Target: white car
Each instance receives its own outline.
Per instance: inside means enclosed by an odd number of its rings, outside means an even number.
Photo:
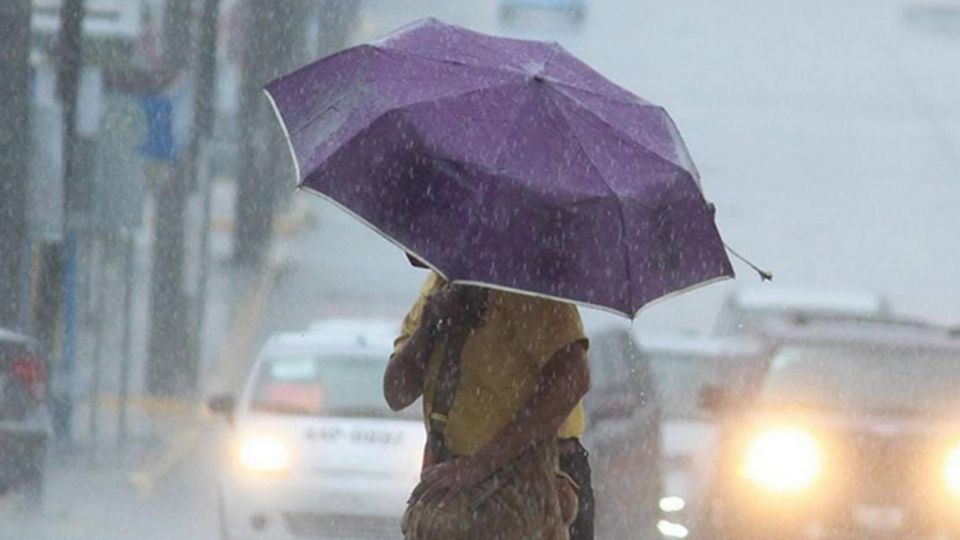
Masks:
[[[212,410],[225,413],[233,424],[219,488],[222,537],[231,540],[270,540],[308,538],[354,539],[401,538],[400,521],[410,493],[418,481],[425,436],[420,410],[415,404],[400,414],[390,411],[382,396],[382,375],[393,347],[380,322],[353,321],[313,327],[306,332],[273,335],[265,344],[238,399],[227,396],[213,397],[209,404]]]

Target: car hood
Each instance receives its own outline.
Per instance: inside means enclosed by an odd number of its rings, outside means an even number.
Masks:
[[[420,421],[374,418],[305,417],[251,414],[237,422],[236,435],[241,441],[244,437],[262,435],[281,438],[290,452],[291,472],[303,475],[335,476],[342,475],[354,477],[371,476],[381,479],[395,478],[400,479],[418,478],[425,439],[424,426]]]

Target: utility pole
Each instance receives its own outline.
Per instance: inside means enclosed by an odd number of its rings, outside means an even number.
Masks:
[[[150,307],[152,318],[150,327],[149,354],[146,370],[146,387],[151,394],[165,396],[181,395],[191,390],[190,386],[196,379],[196,359],[191,358],[189,343],[189,312],[185,286],[185,218],[186,200],[189,189],[188,181],[189,165],[182,155],[177,155],[172,166],[157,165],[158,177],[155,183],[156,220],[153,249]],[[164,53],[163,70],[170,77],[182,74],[188,61],[191,44],[192,0],[167,0],[163,31]]]
[[[52,381],[57,389],[53,397],[53,414],[54,432],[60,442],[69,440],[72,431],[73,393],[72,383],[78,327],[79,281],[79,254],[81,218],[88,208],[89,188],[87,180],[80,172],[80,156],[78,150],[77,121],[79,87],[83,61],[83,23],[85,16],[85,0],[64,0],[61,6],[59,34],[57,40],[57,92],[62,105],[63,121],[63,209],[64,240],[62,250],[54,250],[62,277],[63,346],[60,362]]]
[[[216,84],[218,29],[220,0],[204,0],[196,63],[196,76],[194,108],[195,120],[189,153],[194,178],[199,179],[199,187],[201,191],[201,222],[200,261],[197,292],[195,301],[194,320],[193,356],[199,360],[203,353],[202,341],[206,318],[207,291],[210,267],[209,241],[210,237],[211,205],[213,179],[205,158],[206,143],[212,135],[216,117]]]
[[[240,88],[240,171],[238,179],[234,239],[234,257],[239,263],[254,266],[261,263],[271,238],[276,204],[285,187],[292,193],[292,167],[287,158],[284,139],[262,90],[267,82],[301,65],[305,59],[306,23],[311,9],[311,2],[302,0],[246,0],[244,7],[244,42],[242,54],[242,78]]]
[[[26,214],[27,189],[30,178],[31,135],[30,114],[29,62],[31,42],[31,0],[3,0],[0,4],[0,33],[4,42],[0,50],[0,133],[0,326],[20,328],[21,309],[26,305],[25,292],[20,285],[28,235]]]

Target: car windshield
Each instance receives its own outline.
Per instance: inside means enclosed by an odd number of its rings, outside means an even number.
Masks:
[[[699,391],[704,385],[717,383],[721,377],[720,361],[712,357],[699,355],[666,354],[653,354],[649,356],[652,369],[655,375],[662,412],[665,418],[674,419],[695,419],[703,417],[703,413],[698,404]]]
[[[789,346],[781,349],[773,359],[761,393],[762,400],[779,405],[821,408],[880,414],[902,414],[917,415],[957,409],[960,404],[960,395],[956,390],[960,380],[960,355],[953,352],[917,348],[823,345],[819,346]]]
[[[263,363],[252,394],[251,410],[281,414],[334,417],[389,417],[400,416],[416,419],[419,412],[418,406],[411,406],[398,415],[388,408],[382,394],[382,378],[386,363],[386,357],[358,354],[297,356],[270,359]]]

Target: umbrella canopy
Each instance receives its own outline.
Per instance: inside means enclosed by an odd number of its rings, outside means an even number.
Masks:
[[[266,90],[286,131],[296,164],[298,185],[330,199],[453,282],[485,285],[605,308],[631,316],[651,301],[716,279],[734,276],[693,163],[667,111],[615,85],[556,44],[489,36],[429,18],[406,27],[374,43],[358,46],[328,57],[270,83]]]

